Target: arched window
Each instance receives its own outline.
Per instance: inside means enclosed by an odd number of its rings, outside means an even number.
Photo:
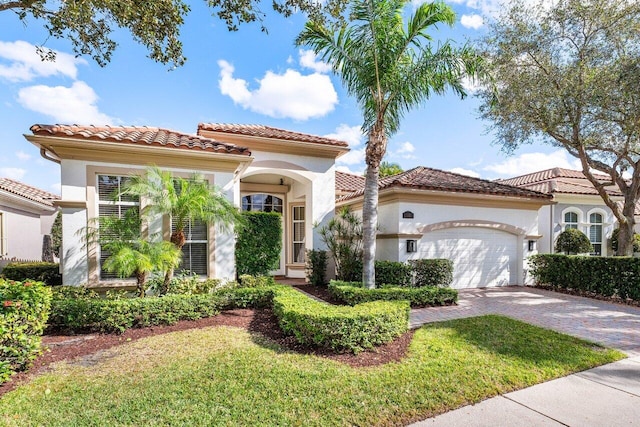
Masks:
[[[564,213],[564,221],[565,225],[564,230],[571,229],[578,229],[578,216],[577,212],[569,211]]]
[[[593,246],[594,254],[598,256],[602,255],[602,251],[603,219],[603,215],[599,213],[591,213],[589,216],[589,238]]]

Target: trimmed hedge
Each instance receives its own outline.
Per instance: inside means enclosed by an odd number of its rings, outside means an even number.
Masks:
[[[42,282],[50,286],[60,286],[62,283],[62,277],[59,271],[59,264],[55,263],[41,262],[21,263],[23,262],[13,262],[6,265],[2,271],[2,276],[8,280],[23,281],[28,280]]]
[[[24,370],[40,352],[41,336],[48,318],[51,304],[51,290],[41,282],[19,282],[0,279],[0,384],[6,381],[13,372]]]
[[[328,259],[327,251],[321,250],[307,250],[306,254],[305,273],[308,282],[315,286],[327,286],[326,274]]]
[[[606,297],[617,296],[623,299],[629,298],[640,302],[640,258],[628,257],[606,257],[570,256],[559,254],[540,254],[529,257],[530,272],[538,285],[547,285],[557,289],[567,289],[598,294]]]
[[[375,277],[376,287],[381,287],[387,284],[391,284],[402,287],[407,287],[412,285],[412,269],[410,265],[401,262],[391,261],[375,261]]]
[[[436,287],[447,287],[453,282],[453,262],[448,259],[419,259],[408,261],[414,273],[414,287],[427,287],[431,286]]]
[[[291,288],[282,287],[277,289],[273,302],[273,308],[282,330],[286,333],[294,335],[297,341],[301,344],[327,348],[337,351],[346,351],[356,353],[391,341],[408,330],[408,319],[410,308],[406,301],[380,301],[364,303],[353,307],[339,306],[333,306],[313,300],[301,293]]]
[[[457,302],[458,293],[455,289],[431,287],[410,288],[402,287],[385,287],[373,289],[363,288],[361,282],[351,282],[331,281],[329,287],[329,291],[333,297],[349,305],[354,305],[372,301],[392,301],[405,300],[409,301],[411,307],[418,307],[451,305]]]
[[[280,214],[275,212],[244,212],[242,214],[245,223],[239,228],[236,243],[235,251],[236,267],[238,276],[247,274],[252,275],[267,275],[271,271],[277,269],[282,246],[282,218]]]

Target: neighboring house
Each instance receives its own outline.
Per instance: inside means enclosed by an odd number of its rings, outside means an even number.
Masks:
[[[606,206],[594,187],[581,171],[558,168],[554,168],[499,181],[504,184],[514,185],[520,188],[538,191],[552,196],[554,203],[541,208],[539,216],[539,230],[542,235],[538,250],[543,253],[553,253],[556,239],[561,232],[569,228],[574,228],[580,230],[588,236],[594,248],[593,255],[604,256],[613,255],[609,241],[612,232],[616,227],[616,220],[610,208]],[[623,196],[615,186],[607,190],[614,201],[623,201]],[[597,174],[598,179],[604,181],[610,181],[609,176]]]
[[[197,136],[159,128],[145,127],[109,127],[54,125],[34,125],[26,139],[41,149],[45,158],[61,164],[62,197],[56,204],[62,209],[63,239],[61,266],[64,285],[88,284],[93,286],[112,278],[101,269],[102,258],[99,247],[84,245],[81,230],[88,225],[90,220],[101,215],[121,214],[131,208],[138,209],[143,201],[123,198],[114,202],[110,196],[130,174],[144,173],[146,166],[152,164],[181,176],[197,172],[221,189],[229,200],[244,210],[281,212],[283,216],[283,250],[277,274],[293,277],[304,277],[305,250],[319,247],[321,243],[314,225],[327,223],[335,209],[335,159],[348,151],[347,143],[326,138],[262,126],[215,124],[198,125]],[[231,279],[235,277],[234,238],[232,232],[220,230],[213,226],[205,227],[194,222],[189,226],[187,243],[184,248],[183,265],[203,276]],[[171,218],[159,218],[150,224],[150,232],[160,232],[167,240],[171,232]]]
[[[0,178],[0,258],[6,259],[33,260],[42,260],[43,237],[51,233],[51,228],[57,214],[57,210],[52,202],[56,200],[59,196],[8,178]]]
[[[453,288],[466,288],[523,284],[528,282],[526,275],[526,257],[536,253],[535,242],[541,237],[538,228],[538,210],[551,203],[551,196],[539,192],[425,167],[418,167],[400,174],[380,179],[379,188],[377,250],[375,259],[403,261],[424,258],[450,258],[454,264]],[[355,212],[361,212],[365,178],[337,171],[336,176],[337,207],[348,206]]]

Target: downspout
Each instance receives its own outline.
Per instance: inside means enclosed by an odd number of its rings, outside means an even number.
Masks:
[[[553,236],[554,230],[553,232],[554,224],[554,210],[555,204],[551,204],[550,207],[550,219],[549,223],[550,229],[549,227],[550,249],[550,253],[552,254],[554,253]]]
[[[61,162],[60,160],[52,157],[48,155],[46,149],[43,147],[41,147],[40,150],[40,154],[44,159],[60,164]]]

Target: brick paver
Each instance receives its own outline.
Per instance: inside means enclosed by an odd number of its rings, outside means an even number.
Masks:
[[[418,327],[426,323],[487,314],[500,314],[595,342],[608,347],[616,348],[632,356],[640,356],[640,308],[558,293],[535,288],[514,286],[510,287],[460,290],[458,305],[445,307],[413,309],[410,316],[410,327]]]

